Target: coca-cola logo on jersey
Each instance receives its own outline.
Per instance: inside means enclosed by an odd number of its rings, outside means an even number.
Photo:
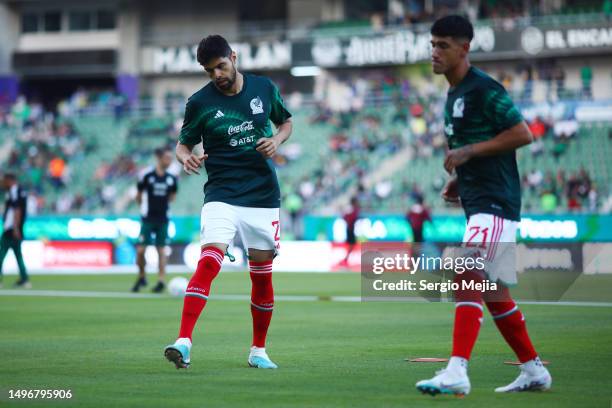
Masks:
[[[239,125],[233,126],[229,126],[228,129],[228,135],[230,136],[241,133],[247,131],[254,130],[254,128],[253,121],[245,121]]]

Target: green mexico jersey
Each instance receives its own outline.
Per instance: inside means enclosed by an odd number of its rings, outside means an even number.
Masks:
[[[280,191],[273,163],[255,150],[257,141],[261,138],[274,136],[270,120],[279,126],[292,116],[286,108],[276,86],[266,77],[244,74],[244,82],[242,90],[236,95],[228,96],[221,93],[211,82],[190,97],[187,103],[183,125],[179,138],[180,143],[187,145],[195,145],[201,142],[208,156],[204,163],[208,178],[204,188],[205,202],[218,201],[233,205],[250,207],[271,208],[280,208]]]
[[[455,87],[449,89],[445,109],[445,133],[447,137],[449,148],[453,149],[491,139],[500,133],[520,123],[523,119],[520,113],[501,84],[477,68],[471,67],[462,81]],[[474,158],[457,168],[459,195],[467,217],[477,213],[493,214],[509,220],[519,220],[521,203],[520,181],[517,167],[515,151],[493,156]]]

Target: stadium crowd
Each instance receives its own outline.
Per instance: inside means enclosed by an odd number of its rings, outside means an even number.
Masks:
[[[324,143],[310,145],[307,140],[294,140],[282,147],[275,160],[283,186],[285,204],[293,219],[306,212],[319,211],[344,194],[358,194],[364,212],[382,208],[403,211],[414,199],[442,189],[445,175],[441,169],[430,185],[418,184],[408,174],[398,185],[387,178],[370,185],[366,180],[387,159],[408,149],[412,160],[441,160],[446,145],[441,118],[445,93],[432,77],[425,75],[416,80],[399,78],[392,72],[329,79],[314,92],[315,105],[306,109],[301,105],[303,99],[289,94],[287,98],[290,108],[299,115],[307,115],[308,131],[325,134]],[[74,95],[58,104],[54,112],[45,111],[41,104],[21,97],[6,111],[0,113],[0,129],[16,136],[0,139],[0,158],[5,158],[9,167],[18,171],[32,195],[30,208],[33,213],[80,213],[113,211],[113,201],[124,193],[116,185],[126,186],[135,178],[142,163],[149,159],[153,148],[162,145],[172,145],[180,128],[182,112],[175,107],[180,95],[170,95],[166,100],[166,115],[133,118],[123,97],[111,91],[88,92],[79,89]],[[591,174],[584,168],[577,172],[552,174],[549,169],[536,169],[523,174],[523,187],[539,197],[539,205],[531,210],[546,212],[564,211],[595,211],[599,208],[601,191]],[[554,120],[537,116],[528,124],[536,140],[528,149],[535,159],[547,155],[561,161],[571,145],[580,142],[576,136],[579,126],[575,119]],[[74,123],[80,118],[101,114],[114,116],[115,123],[129,123],[128,135],[123,149],[118,149],[115,156],[98,164],[89,171],[83,164],[101,148],[96,138],[84,137]],[[305,149],[317,149],[318,161],[304,167],[303,173],[294,176],[292,164],[300,160]],[[90,181],[91,193],[73,193],[69,187],[75,171]],[[383,205],[391,199],[396,203],[405,202],[403,209]],[[501,74],[500,80],[511,89],[511,79]],[[562,75],[558,72],[557,91],[563,88]],[[554,139],[552,147],[543,142]]]

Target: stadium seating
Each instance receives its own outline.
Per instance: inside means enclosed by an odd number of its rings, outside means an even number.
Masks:
[[[398,117],[397,107],[389,103],[381,106],[366,107],[358,112],[328,115],[325,119],[318,118],[320,112],[314,107],[301,107],[294,116],[294,134],[288,143],[281,148],[277,162],[283,197],[302,192],[302,183],[309,183],[314,186],[312,194],[302,198],[305,210],[311,213],[339,213],[351,196],[358,194],[365,211],[381,213],[403,213],[410,205],[415,194],[420,194],[434,211],[460,211],[447,205],[438,196],[446,178],[442,165],[443,153],[441,149],[422,149],[409,125],[410,115]],[[57,213],[57,200],[67,195],[83,197],[86,204],[64,208],[62,212],[79,213],[137,213],[133,195],[138,171],[154,163],[153,150],[164,145],[173,146],[176,141],[176,123],[179,118],[175,115],[118,118],[96,114],[73,117],[69,120],[81,141],[82,151],[67,159],[69,189],[52,188],[47,184],[42,185],[45,200],[40,203],[39,213]],[[542,138],[543,152],[535,156],[528,147],[518,152],[519,168],[522,176],[536,170],[554,175],[560,167],[569,176],[585,168],[601,197],[609,194],[610,166],[607,158],[612,157],[611,125],[602,123],[584,123],[557,158],[554,153],[557,143],[551,132]],[[173,214],[197,214],[201,206],[201,195],[179,194],[173,208]],[[0,154],[6,155],[10,147],[26,151],[29,145],[15,140],[16,129],[6,125],[0,131]],[[523,188],[523,210],[539,212],[541,189]],[[367,178],[378,173],[382,166],[398,154],[403,154],[405,159],[388,175],[373,182]],[[181,191],[200,191],[205,178],[203,174],[199,177],[181,177]],[[558,192],[558,211],[567,207],[567,195]],[[380,183],[385,183],[385,188],[380,190]]]

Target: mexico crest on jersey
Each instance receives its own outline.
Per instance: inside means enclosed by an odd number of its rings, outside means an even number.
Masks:
[[[462,118],[464,115],[464,101],[463,97],[459,97],[461,98],[456,99],[453,105],[453,117],[456,118]]]
[[[252,109],[252,113],[253,115],[262,113],[264,112],[263,108],[263,104],[262,100],[258,97],[254,98],[250,101],[250,108]]]

